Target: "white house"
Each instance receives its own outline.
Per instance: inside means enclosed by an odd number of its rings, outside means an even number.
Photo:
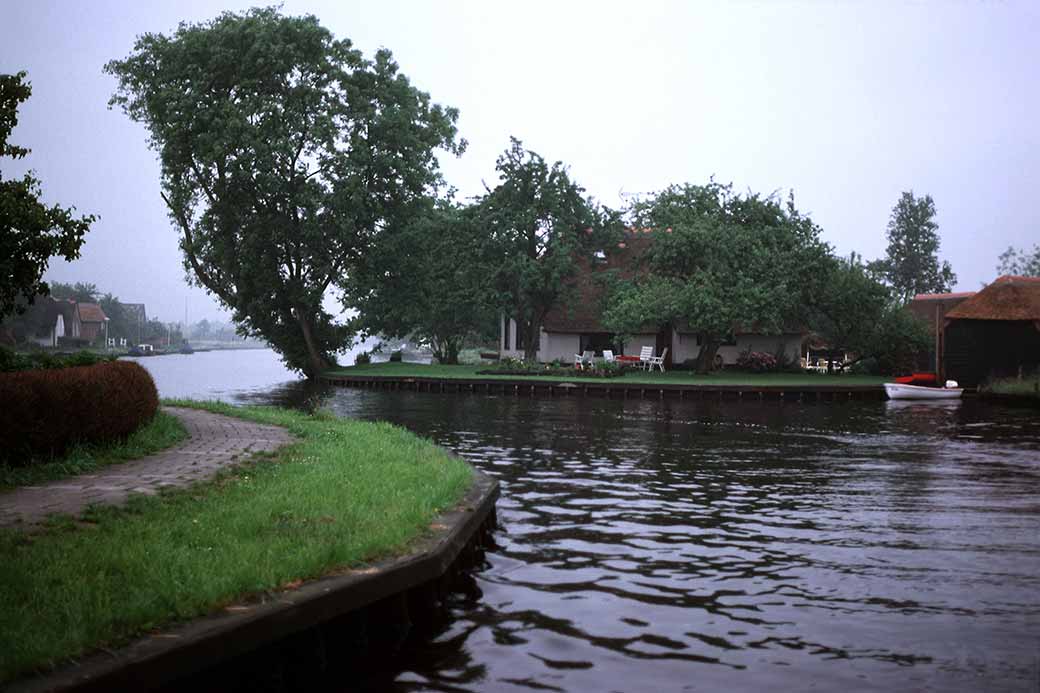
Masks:
[[[652,236],[629,233],[617,252],[606,258],[596,258],[588,262],[581,262],[574,280],[572,298],[553,308],[546,317],[540,330],[537,359],[542,362],[558,360],[571,363],[575,355],[590,349],[601,355],[603,349],[611,349],[616,354],[638,355],[642,347],[650,345],[659,356],[667,347],[666,367],[696,358],[702,349],[697,335],[682,325],[647,326],[643,332],[632,336],[622,344],[601,323],[600,309],[605,287],[595,278],[597,273],[610,269],[618,270],[622,276],[631,274],[639,254],[651,240]],[[802,353],[802,345],[808,334],[805,330],[790,329],[781,334],[765,334],[736,327],[731,339],[718,348],[716,362],[723,366],[735,364],[741,353],[749,350],[775,354],[782,352],[796,364]],[[500,352],[502,357],[522,358],[524,354],[522,335],[518,334],[516,320],[503,316],[500,320]]]

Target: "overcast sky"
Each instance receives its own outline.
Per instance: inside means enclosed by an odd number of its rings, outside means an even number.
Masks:
[[[811,214],[841,255],[855,250],[870,260],[883,255],[888,214],[903,190],[933,195],[942,242],[940,256],[953,264],[960,290],[973,290],[994,277],[998,255],[1008,246],[1031,246],[1040,240],[1040,114],[1040,4],[1033,2],[968,3],[592,2],[339,2],[284,2],[284,14],[313,14],[339,38],[348,37],[369,57],[379,47],[391,48],[404,73],[438,103],[460,108],[459,131],[471,143],[464,157],[443,162],[447,180],[469,196],[494,180],[494,161],[513,134],[548,159],[565,161],[576,180],[605,205],[622,205],[620,194],[651,191],[670,184],[715,179],[759,192],[794,190],[798,208]],[[187,300],[190,321],[221,316],[215,302],[185,283],[176,237],[159,196],[159,169],[143,128],[106,105],[116,83],[101,71],[106,60],[128,56],[136,36],[145,32],[170,33],[180,21],[200,21],[257,3],[7,1],[0,12],[0,74],[28,70],[34,94],[22,108],[12,142],[33,149],[25,162],[43,181],[45,199],[102,216],[88,234],[80,261],[53,261],[47,278],[62,281],[89,281],[129,302],[146,302],[150,314],[169,321],[182,320]],[[23,171],[4,159],[4,178]]]

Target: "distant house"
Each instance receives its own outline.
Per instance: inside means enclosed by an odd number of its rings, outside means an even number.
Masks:
[[[75,302],[63,299],[56,299],[46,296],[37,296],[32,305],[27,308],[24,314],[12,317],[9,321],[8,329],[14,343],[31,343],[45,347],[58,347],[66,337],[79,337],[80,325]]]
[[[662,354],[667,347],[666,367],[696,358],[701,350],[700,338],[685,324],[645,325],[622,344],[602,324],[601,315],[608,288],[604,280],[610,272],[620,278],[630,279],[636,271],[640,257],[652,241],[652,232],[628,232],[616,252],[609,255],[599,254],[579,260],[577,271],[572,284],[571,298],[553,307],[543,320],[537,351],[537,359],[542,362],[557,360],[573,361],[575,355],[591,349],[599,356],[605,348],[619,354],[638,355],[642,347],[651,346],[656,354]],[[798,361],[806,331],[791,329],[782,334],[765,334],[754,330],[754,326],[734,326],[734,332],[718,350],[717,361],[720,365],[734,365],[741,353],[750,350],[774,354],[782,351],[794,362]],[[517,333],[517,320],[504,316],[500,320],[500,348],[502,357],[524,357],[523,335]]]
[[[955,308],[966,300],[974,296],[977,292],[961,292],[957,293],[927,294],[917,294],[910,303],[908,307],[911,313],[926,325],[932,338],[932,343],[928,353],[922,356],[921,361],[917,366],[920,370],[938,373],[943,373],[942,356],[944,352],[944,329],[947,313]]]
[[[80,337],[92,343],[100,337],[107,337],[107,328],[106,324],[109,320],[102,309],[101,306],[95,303],[76,303],[80,325]]]
[[[1040,368],[1040,278],[1005,275],[999,278],[976,294],[965,300],[945,314],[944,356],[945,377],[954,379],[966,386],[977,386],[992,377],[1004,377],[1033,372]]]

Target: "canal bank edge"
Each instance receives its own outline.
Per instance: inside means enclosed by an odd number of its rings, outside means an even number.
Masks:
[[[11,682],[7,690],[21,692],[62,691],[133,691],[163,687],[329,621],[436,580],[445,575],[464,550],[479,541],[494,525],[499,486],[496,479],[473,469],[474,481],[459,505],[433,519],[429,534],[417,541],[409,553],[309,581],[295,589],[269,594],[265,602],[232,604],[219,612],[140,639],[116,651],[91,654],[74,664],[46,674]]]
[[[618,379],[584,379],[551,381],[518,378],[512,379],[446,378],[411,376],[359,375],[321,375],[320,380],[326,385],[442,393],[468,393],[492,395],[567,397],[572,396],[645,399],[649,398],[773,400],[808,401],[886,400],[883,385],[753,385],[725,384],[712,385],[667,383],[622,382]]]

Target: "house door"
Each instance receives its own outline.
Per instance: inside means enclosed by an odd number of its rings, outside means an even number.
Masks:
[[[656,334],[656,340],[655,355],[661,355],[667,347],[668,352],[665,356],[664,364],[666,369],[670,369],[672,365],[673,351],[671,340],[672,330],[670,325],[666,325]]]

